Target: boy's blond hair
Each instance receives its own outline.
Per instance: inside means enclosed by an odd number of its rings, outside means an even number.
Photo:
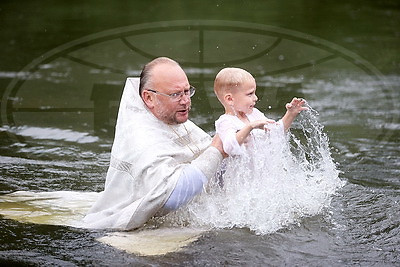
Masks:
[[[230,68],[225,68],[219,71],[219,72],[216,76],[214,83],[214,91],[217,97],[221,103],[224,103],[224,97],[227,93],[234,92],[235,89],[239,88],[245,82],[250,80],[254,80],[254,77],[250,73],[243,69],[239,68],[229,67]]]

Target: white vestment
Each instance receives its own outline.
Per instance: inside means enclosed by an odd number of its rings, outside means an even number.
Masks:
[[[168,125],[156,118],[146,107],[138,92],[139,78],[127,78],[119,109],[114,142],[112,147],[110,164],[107,174],[104,191],[100,194],[99,198],[90,210],[84,219],[86,226],[92,228],[108,228],[128,230],[140,227],[160,211],[172,192],[184,168],[189,165],[199,170],[209,179],[214,175],[222,159],[221,153],[214,147],[210,146],[211,137],[189,120],[182,124]]]

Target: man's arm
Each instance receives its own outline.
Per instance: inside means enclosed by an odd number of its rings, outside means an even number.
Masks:
[[[167,201],[162,208],[168,212],[176,210],[187,203],[194,198],[197,194],[201,193],[204,186],[208,181],[205,175],[199,170],[195,166],[187,165],[183,170],[174,189],[171,194]]]
[[[218,134],[217,134],[213,137],[212,141],[211,146],[215,147],[221,154],[224,157],[222,158],[226,158],[228,155],[224,152],[223,145],[222,141]]]
[[[173,191],[165,204],[164,203],[163,209],[168,212],[175,210],[186,204],[202,191],[203,187],[216,172],[223,157],[228,155],[223,152],[222,142],[217,134],[213,139],[211,145],[197,158],[184,168]]]

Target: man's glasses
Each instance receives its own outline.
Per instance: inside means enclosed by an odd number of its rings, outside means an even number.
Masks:
[[[185,90],[182,92],[177,93],[167,94],[154,90],[150,89],[145,89],[148,91],[161,95],[169,97],[172,101],[179,101],[184,97],[182,96],[187,96],[192,97],[195,93],[195,87],[191,86],[190,87],[190,88]]]

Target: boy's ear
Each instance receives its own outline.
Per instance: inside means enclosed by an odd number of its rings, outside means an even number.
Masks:
[[[225,95],[224,98],[225,102],[230,105],[234,104],[233,103],[233,97],[231,93],[229,93]]]

